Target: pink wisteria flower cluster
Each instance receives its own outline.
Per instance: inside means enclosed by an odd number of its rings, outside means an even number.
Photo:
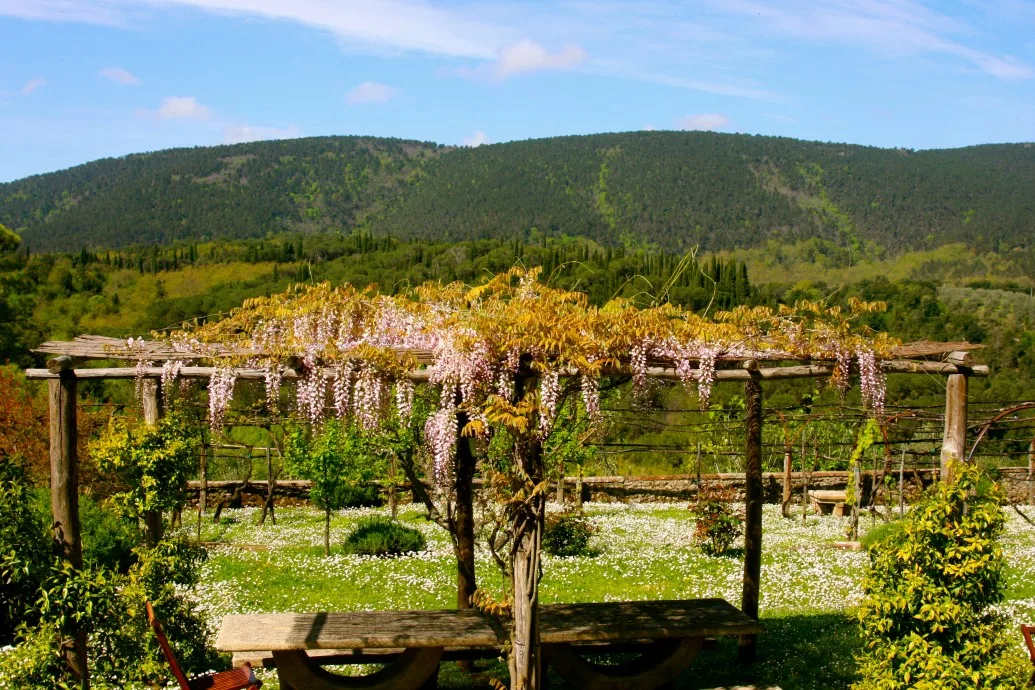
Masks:
[[[853,327],[854,315],[874,308],[861,303],[844,312],[809,303],[779,310],[740,308],[708,318],[670,305],[642,308],[620,299],[599,308],[589,304],[586,295],[550,287],[539,281],[538,270],[513,269],[473,288],[459,284],[422,286],[397,296],[326,284],[299,287],[282,294],[248,301],[225,319],[173,334],[169,341],[180,359],[208,359],[218,368],[209,385],[210,423],[221,425],[233,395],[236,367],[258,368],[264,375],[267,405],[276,413],[286,372],[295,372],[295,414],[315,425],[329,414],[353,419],[364,428],[374,428],[392,414],[403,420],[411,418],[416,380],[438,388],[438,407],[426,422],[424,438],[438,478],[448,477],[458,433],[482,433],[497,423],[518,434],[549,435],[566,390],[580,389],[583,404],[591,419],[599,417],[599,377],[617,374],[631,376],[635,392],[643,392],[655,366],[668,368],[707,405],[720,365],[750,360],[777,362],[799,360],[834,362],[837,386],[846,386],[854,366],[859,373],[864,401],[879,413],[884,405],[884,371],[880,361],[889,357],[893,343],[885,336]],[[521,387],[523,400],[514,399],[517,379],[538,379],[538,385]],[[173,378],[180,366],[174,362],[162,370]],[[461,413],[471,422],[466,430],[458,426]]]

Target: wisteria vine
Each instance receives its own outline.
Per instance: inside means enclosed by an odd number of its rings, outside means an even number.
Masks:
[[[476,434],[495,424],[544,437],[551,432],[562,394],[561,378],[577,378],[587,415],[596,421],[600,408],[599,377],[617,373],[631,374],[634,392],[644,394],[654,366],[673,366],[679,379],[707,406],[721,362],[815,360],[834,362],[834,385],[844,391],[856,364],[864,401],[877,415],[883,412],[885,385],[882,363],[894,344],[887,336],[853,327],[854,318],[881,305],[854,302],[847,311],[809,303],[779,310],[739,308],[708,319],[670,305],[642,309],[620,299],[601,307],[591,306],[584,294],[549,287],[538,280],[539,270],[512,269],[477,286],[427,284],[398,296],[326,284],[299,287],[282,294],[249,301],[225,319],[176,333],[168,341],[179,358],[163,365],[163,381],[175,378],[184,360],[207,359],[217,367],[209,383],[209,413],[212,426],[221,426],[233,395],[236,366],[258,367],[264,376],[267,406],[275,413],[286,372],[296,371],[295,409],[299,417],[317,425],[328,413],[353,419],[363,428],[371,430],[392,414],[404,422],[411,418],[415,391],[412,372],[439,389],[439,405],[426,421],[423,437],[438,480],[447,482],[462,412]],[[538,377],[538,385],[515,389],[516,380]],[[128,341],[127,350],[140,349],[140,342]]]

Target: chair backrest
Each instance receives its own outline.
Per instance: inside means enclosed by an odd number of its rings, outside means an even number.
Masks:
[[[1035,632],[1035,626],[1022,625],[1021,628],[1032,663],[1035,664],[1035,642],[1033,642],[1033,632]]]
[[[155,615],[153,608],[150,602],[145,602],[145,607],[149,624],[154,630],[164,655],[172,670],[181,690],[191,690],[188,680],[179,665],[176,659],[172,649],[165,635],[161,624]]]

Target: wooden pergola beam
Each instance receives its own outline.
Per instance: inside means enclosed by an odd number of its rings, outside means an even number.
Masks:
[[[832,376],[835,368],[833,363],[812,364],[761,368],[753,370],[743,369],[719,369],[715,371],[715,381],[779,380],[805,378],[820,378]],[[890,360],[880,363],[887,374],[915,374],[949,376],[959,374],[979,377],[988,376],[989,368],[985,365],[970,366],[948,362],[939,362],[908,360]],[[74,370],[75,377],[82,379],[111,379],[160,378],[163,373],[162,367],[117,367],[113,368],[82,368]],[[189,379],[208,379],[215,373],[217,367],[204,367],[182,366],[177,373],[179,377]],[[649,367],[647,371],[648,377],[672,380],[680,380],[675,367]],[[234,368],[239,380],[264,380],[266,370],[255,368]],[[55,379],[60,375],[47,369],[28,369],[25,373],[28,379]],[[408,378],[415,382],[428,382],[432,373],[427,369],[418,369],[409,373]],[[603,372],[606,375],[632,375],[631,369],[625,367]],[[285,369],[282,376],[286,380],[299,379],[299,374],[295,370]],[[323,375],[331,379],[335,374],[334,369],[325,369]]]

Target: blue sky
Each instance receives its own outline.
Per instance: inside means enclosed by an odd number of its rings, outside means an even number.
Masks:
[[[393,136],[468,145],[556,135],[646,129],[707,129],[922,149],[1035,139],[1035,0],[778,0],[466,2],[391,0],[0,0],[0,181],[63,168],[100,157],[179,146],[207,145],[267,138],[339,134]]]

